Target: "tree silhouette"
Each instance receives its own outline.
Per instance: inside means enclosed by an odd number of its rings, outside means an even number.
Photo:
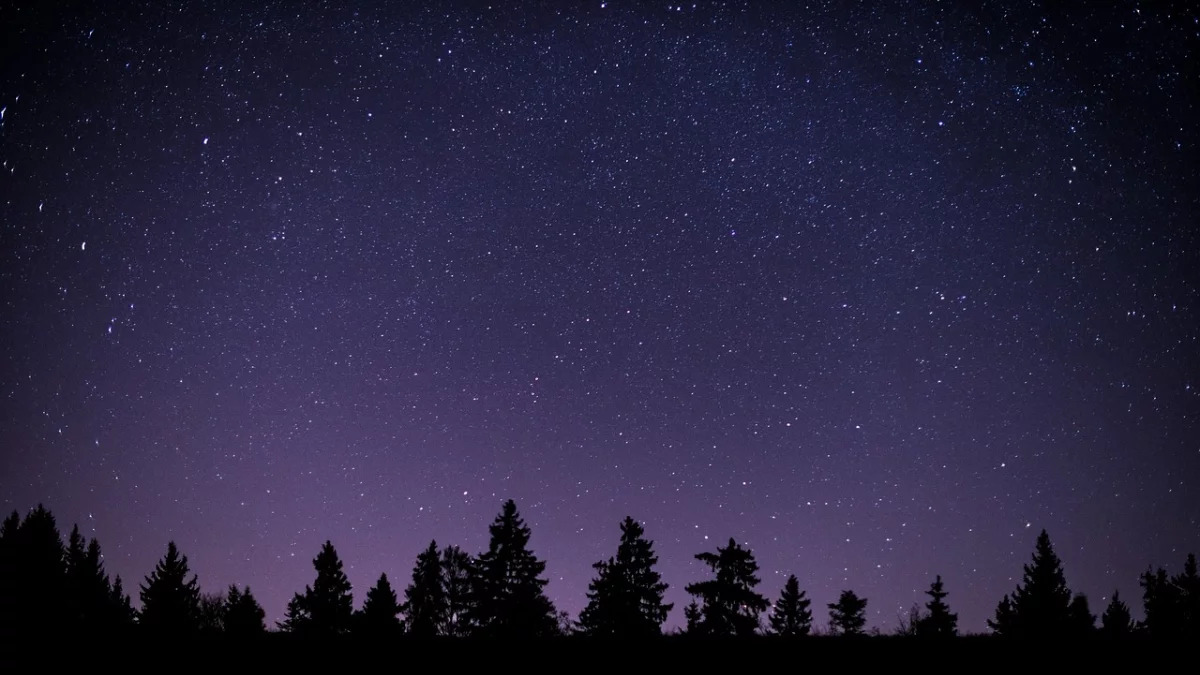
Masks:
[[[198,632],[202,635],[209,636],[222,635],[225,631],[226,594],[221,593],[215,593],[201,592],[199,599],[199,611]]]
[[[1172,579],[1172,583],[1177,592],[1179,605],[1179,616],[1182,624],[1181,631],[1184,635],[1193,638],[1200,638],[1200,576],[1197,569],[1197,560],[1195,554],[1189,554],[1186,559],[1183,572]]]
[[[431,541],[428,547],[417,556],[412,575],[412,581],[404,592],[405,601],[401,609],[405,615],[405,622],[409,635],[423,638],[437,636],[445,624],[449,609],[440,556],[436,541]]]
[[[403,627],[398,616],[401,610],[397,597],[386,574],[382,574],[376,584],[367,592],[363,606],[358,615],[357,628],[364,634],[373,638],[392,637],[402,633]]]
[[[349,631],[353,617],[352,587],[343,570],[343,566],[332,543],[327,540],[313,562],[317,574],[314,584],[306,587],[303,594],[297,593],[289,603],[285,620],[280,627],[293,632],[317,635],[341,635]]]
[[[580,614],[579,625],[582,632],[589,635],[634,638],[661,635],[661,626],[673,605],[663,603],[663,596],[668,586],[654,568],[658,560],[653,550],[653,543],[645,538],[643,526],[627,516],[621,524],[621,536],[616,556],[593,564],[598,575],[589,583],[588,604]]]
[[[469,555],[456,546],[448,546],[443,549],[441,566],[446,598],[446,609],[443,625],[440,630],[440,634],[453,637],[466,637],[473,632],[472,614],[472,596],[475,572],[474,563]]]
[[[137,621],[137,612],[132,608],[130,596],[124,592],[122,579],[118,574],[113,581],[109,597],[108,607],[110,612],[108,622],[111,631],[122,631],[133,627]]]
[[[1095,623],[1096,617],[1090,610],[1090,605],[1086,594],[1080,593],[1073,597],[1069,606],[1069,634],[1076,637],[1082,637],[1092,634],[1095,630]]]
[[[805,597],[805,592],[800,590],[795,575],[789,575],[781,592],[779,600],[774,606],[769,621],[771,632],[776,635],[790,637],[806,636],[810,634],[812,626],[811,600]]]
[[[1190,553],[1185,562],[1183,573],[1170,577],[1163,568],[1143,573],[1139,580],[1143,592],[1144,624],[1148,633],[1155,637],[1181,638],[1187,636],[1200,638],[1200,577],[1197,573],[1196,556]]]
[[[111,584],[105,570],[99,542],[94,538],[85,545],[76,525],[68,539],[65,576],[66,614],[66,629],[93,632],[103,632],[118,627],[113,625],[114,613]]]
[[[845,636],[855,636],[863,634],[863,629],[866,623],[865,613],[867,598],[861,598],[851,590],[841,591],[838,602],[829,604],[831,629],[837,634]]]
[[[715,574],[715,579],[689,584],[684,589],[690,594],[701,599],[701,620],[698,627],[699,631],[708,635],[727,635],[746,636],[753,635],[759,626],[759,615],[769,604],[766,598],[752,590],[761,582],[757,574],[758,565],[751,551],[742,548],[731,538],[725,547],[718,547],[716,553],[706,552],[695,555],[696,559],[706,563]]]
[[[40,504],[20,521],[15,512],[4,521],[2,534],[4,542],[4,589],[0,611],[4,616],[3,627],[16,634],[39,633],[59,628],[64,617],[71,615],[65,594],[66,552],[54,516]]]
[[[140,596],[142,604],[139,625],[149,632],[164,636],[187,636],[196,633],[200,626],[200,592],[196,575],[188,579],[190,572],[186,556],[181,555],[175,543],[170,541],[166,555],[158,563],[141,587]]]
[[[702,613],[700,607],[694,599],[685,607],[684,611],[686,624],[685,630],[686,634],[695,635],[701,633],[702,617]]]
[[[252,593],[248,585],[244,591],[239,591],[236,585],[231,585],[228,590],[224,605],[223,618],[224,630],[227,635],[242,638],[254,637],[264,634],[266,630],[265,621],[265,612]]]
[[[921,616],[914,627],[916,634],[923,637],[952,637],[957,635],[957,614],[950,612],[948,606],[944,600],[948,593],[944,589],[944,584],[939,574],[926,593],[932,599],[925,605],[927,613]]]
[[[1111,600],[1101,617],[1101,634],[1110,639],[1116,639],[1128,637],[1134,633],[1135,625],[1129,608],[1124,602],[1120,600],[1119,591],[1114,591]]]
[[[1038,536],[1031,564],[1025,565],[1023,582],[1011,596],[1006,595],[997,608],[995,617],[987,622],[989,627],[999,635],[1014,637],[1048,637],[1071,633],[1073,624],[1070,606],[1072,593],[1067,586],[1061,562],[1055,553],[1047,533],[1043,529]]]
[[[475,605],[474,609],[479,633],[491,637],[530,637],[554,635],[557,624],[555,607],[545,595],[543,590],[548,581],[542,578],[545,566],[529,549],[530,530],[521,518],[513,501],[508,499],[504,504],[501,512],[489,528],[490,538],[488,550],[479,556],[476,564]]]

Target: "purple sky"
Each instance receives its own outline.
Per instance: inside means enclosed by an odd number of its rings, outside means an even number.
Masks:
[[[406,585],[415,555],[432,538],[478,553],[503,499],[513,497],[529,523],[558,608],[579,611],[593,562],[613,552],[625,514],[646,522],[681,621],[685,584],[707,573],[691,556],[734,537],[754,549],[769,598],[793,572],[820,609],[848,587],[869,598],[868,621],[887,630],[939,573],[964,629],[977,631],[1018,578],[1040,528],[1050,531],[1072,585],[1100,609],[1114,588],[1137,600],[1137,574],[1153,563],[1177,571],[1187,551],[1200,549],[1200,325],[1197,94],[1186,64],[1200,48],[1195,7],[1114,3],[946,4],[687,4],[483,4],[369,3],[337,8],[222,2],[101,4],[75,16],[38,1],[0,5],[0,507],[25,511],[39,501],[102,542],[108,567],[134,588],[174,538],[208,590],[249,583],[273,619],[313,575],[311,560],[328,537],[345,560],[358,602],[381,571]]]

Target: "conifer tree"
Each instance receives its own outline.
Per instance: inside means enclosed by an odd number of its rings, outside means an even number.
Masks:
[[[343,566],[332,543],[327,540],[313,562],[317,575],[313,585],[306,587],[303,594],[297,594],[289,604],[286,618],[281,626],[290,631],[318,635],[340,635],[349,632],[353,616],[352,587],[343,570]]]
[[[38,633],[55,630],[70,613],[65,592],[66,551],[53,514],[41,504],[27,514],[22,522],[12,531],[11,516],[4,527],[10,530],[10,571],[6,578],[11,581],[8,601],[0,611],[6,613],[7,628],[21,634]]]
[[[1072,624],[1070,606],[1072,594],[1067,586],[1061,562],[1054,551],[1047,533],[1043,529],[1037,539],[1032,564],[1024,565],[1024,579],[1011,596],[1006,595],[998,607],[994,618],[988,621],[988,625],[998,634],[1013,637],[1049,637],[1071,633]]]
[[[597,575],[590,583],[587,595],[589,602],[578,618],[580,630],[587,635],[634,638],[661,636],[661,626],[673,605],[663,603],[663,596],[668,586],[654,568],[658,560],[653,550],[653,542],[645,539],[643,526],[627,516],[621,524],[621,537],[616,556],[594,564]]]
[[[685,608],[684,612],[685,616],[685,633],[689,635],[696,635],[701,634],[702,614],[701,609],[694,598]]]
[[[701,620],[698,628],[703,634],[721,636],[727,635],[746,636],[753,635],[759,626],[759,615],[770,603],[753,589],[761,582],[757,575],[758,565],[751,551],[742,548],[731,538],[726,547],[718,547],[717,553],[707,552],[696,554],[696,559],[706,563],[715,574],[715,579],[690,584],[685,587],[686,592],[701,599]]]
[[[838,602],[829,604],[831,629],[837,634],[845,636],[855,636],[862,635],[866,622],[865,611],[867,604],[867,598],[861,598],[851,590],[841,591]]]
[[[1185,636],[1193,639],[1200,638],[1200,575],[1197,568],[1197,560],[1195,554],[1189,554],[1186,559],[1182,573],[1171,579],[1178,598],[1179,609],[1178,613],[1181,624],[1180,632]]]
[[[186,555],[182,556],[172,540],[168,545],[167,553],[157,564],[142,586],[140,594],[142,605],[140,616],[140,625],[149,632],[164,636],[179,637],[192,635],[198,631],[200,624],[200,593],[197,577],[193,575],[188,579],[190,572]]]
[[[1119,591],[1114,591],[1109,604],[1101,616],[1101,634],[1110,639],[1118,639],[1127,637],[1133,634],[1135,627],[1129,607],[1120,599]]]
[[[501,512],[489,527],[490,538],[488,550],[477,558],[474,597],[474,610],[478,634],[489,637],[520,638],[554,635],[557,625],[555,608],[543,590],[548,581],[541,577],[546,565],[529,550],[530,530],[521,518],[513,501],[508,499],[504,504]]]
[[[1095,630],[1095,615],[1091,613],[1089,601],[1085,593],[1078,593],[1073,597],[1069,606],[1069,624],[1068,635],[1075,637],[1082,637],[1092,634]]]
[[[132,608],[130,596],[124,592],[122,579],[118,574],[113,581],[110,592],[108,605],[109,617],[107,622],[111,630],[118,632],[129,629],[136,625],[137,619],[137,612]]]
[[[927,613],[921,616],[914,627],[917,635],[924,637],[953,637],[957,635],[957,614],[949,612],[949,607],[944,600],[948,593],[944,589],[944,583],[938,574],[927,593],[931,599],[926,605]]]
[[[805,597],[805,592],[799,589],[797,578],[793,575],[789,575],[781,592],[779,600],[774,606],[769,621],[771,632],[775,635],[787,637],[800,637],[809,635],[812,627],[812,613],[810,609],[811,600]]]
[[[249,638],[261,635],[266,632],[265,619],[265,612],[252,593],[251,589],[247,586],[245,591],[240,591],[236,585],[230,585],[225,599],[224,610],[224,631],[228,636],[240,638]]]
[[[113,629],[114,613],[111,582],[104,570],[103,558],[98,540],[93,538],[85,545],[76,525],[69,536],[66,561],[66,606],[68,610],[66,629],[79,631],[102,632]]]
[[[362,609],[358,614],[357,628],[365,635],[374,638],[392,637],[400,634],[403,629],[398,614],[402,611],[397,596],[385,573],[381,575],[375,586],[368,590]]]
[[[412,581],[404,591],[405,601],[401,608],[404,613],[407,631],[412,637],[426,638],[438,635],[446,623],[449,610],[441,558],[436,541],[431,541],[428,547],[418,554],[413,570]]]
[[[440,630],[441,635],[453,637],[467,637],[473,632],[472,615],[472,594],[475,574],[473,561],[469,555],[456,546],[448,546],[443,549],[441,566],[446,598],[446,610],[443,625]]]

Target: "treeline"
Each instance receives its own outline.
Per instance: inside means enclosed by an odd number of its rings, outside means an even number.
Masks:
[[[629,638],[658,637],[672,605],[663,601],[668,586],[655,569],[658,559],[639,522],[625,517],[615,555],[594,564],[585,607],[575,621],[557,610],[545,593],[544,563],[529,548],[530,531],[510,499],[490,526],[488,550],[477,555],[433,542],[416,557],[411,580],[399,595],[385,573],[368,589],[362,606],[355,611],[351,586],[334,546],[327,540],[314,560],[315,579],[288,602],[285,619],[269,630],[263,609],[248,587],[205,594],[174,541],[138,589],[141,608],[135,611],[120,577],[109,578],[97,539],[86,541],[75,526],[64,543],[52,514],[40,505],[22,519],[15,510],[0,527],[0,625],[5,635],[80,632],[94,635],[125,633],[160,637],[217,636],[252,637],[276,631],[307,637],[350,635],[377,638],[520,638],[574,635]],[[1140,578],[1145,619],[1136,622],[1116,591],[1098,620],[1083,593],[1072,593],[1046,531],[1041,532],[1021,584],[1001,600],[988,626],[995,635],[1010,638],[1200,638],[1200,584],[1195,555],[1188,555],[1182,573],[1171,576],[1162,568],[1147,570]],[[819,634],[847,636],[879,635],[866,627],[867,599],[848,589],[828,606],[828,629],[816,625],[810,598],[791,574],[773,602],[759,592],[758,565],[751,551],[730,539],[726,546],[695,555],[711,569],[710,577],[684,586],[692,599],[685,609],[686,626],[677,633],[704,637],[768,635],[796,638]],[[931,582],[924,605],[915,604],[894,634],[928,639],[958,636],[957,616],[947,602],[948,593],[940,576]]]

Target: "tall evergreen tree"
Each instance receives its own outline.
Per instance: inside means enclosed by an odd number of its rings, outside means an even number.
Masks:
[[[953,637],[957,635],[957,614],[950,612],[948,606],[944,600],[948,593],[944,589],[944,583],[938,574],[927,593],[931,599],[926,605],[927,613],[920,617],[914,628],[917,635],[927,637]]]
[[[541,577],[546,565],[529,550],[530,530],[521,518],[513,501],[508,499],[504,504],[501,512],[489,527],[490,538],[488,550],[477,558],[474,610],[479,633],[484,636],[512,638],[546,636],[555,634],[557,625],[555,608],[543,590],[548,581]]]
[[[188,636],[197,632],[200,626],[200,592],[196,575],[188,579],[190,572],[186,556],[181,555],[175,543],[170,541],[166,555],[157,564],[142,586],[140,594],[142,605],[140,616],[140,625],[150,632],[162,636]]]
[[[249,638],[265,634],[266,630],[265,621],[265,612],[252,593],[248,585],[244,591],[240,591],[236,585],[230,585],[225,600],[223,616],[225,633],[232,637]]]
[[[407,631],[412,637],[426,638],[438,635],[445,625],[449,611],[447,596],[440,553],[436,541],[431,541],[428,547],[418,555],[414,566],[411,584],[404,590],[405,601],[401,608],[404,613]]]
[[[365,635],[375,638],[393,637],[400,634],[403,628],[398,615],[401,611],[397,596],[385,573],[381,575],[375,586],[368,590],[362,609],[358,614],[357,628]]]
[[[630,517],[626,517],[621,525],[621,536],[616,556],[594,564],[597,575],[590,583],[587,595],[589,602],[580,615],[578,623],[582,632],[589,635],[634,638],[661,635],[661,626],[673,605],[663,603],[663,597],[668,586],[654,568],[658,560],[653,550],[653,542],[644,538],[644,528]]]
[[[6,577],[11,584],[6,591],[6,604],[0,609],[5,615],[5,627],[18,634],[41,633],[59,628],[70,612],[65,591],[66,551],[53,514],[41,504],[31,510],[14,530],[11,516],[3,526],[10,532],[5,538],[8,543],[9,570]]]
[[[113,581],[109,597],[108,607],[110,612],[108,622],[111,630],[119,632],[134,627],[137,622],[137,612],[133,609],[130,596],[124,592],[122,579],[118,574]]]
[[[685,616],[685,633],[689,635],[697,635],[702,634],[702,613],[700,607],[694,598],[685,608],[684,612]]]
[[[1047,533],[1043,529],[1037,539],[1032,564],[1024,565],[1024,579],[1011,596],[1006,595],[998,607],[994,618],[988,621],[988,625],[998,634],[1013,637],[1048,637],[1072,633],[1072,622],[1070,606],[1072,595],[1066,583],[1061,562],[1055,553]]]
[[[1109,604],[1101,616],[1101,634],[1110,639],[1118,639],[1127,637],[1133,634],[1135,629],[1135,623],[1132,618],[1129,607],[1120,599],[1119,591],[1114,591]]]
[[[774,635],[789,637],[798,637],[810,635],[812,626],[812,613],[810,609],[811,600],[805,597],[805,591],[800,590],[795,575],[789,575],[781,592],[779,600],[774,606],[769,621],[771,631]]]
[[[717,553],[707,552],[696,554],[696,559],[706,563],[715,574],[714,579],[689,584],[684,588],[688,593],[701,599],[701,621],[699,627],[700,632],[709,635],[727,635],[746,636],[753,635],[759,626],[759,615],[770,603],[753,589],[761,582],[757,575],[758,565],[751,551],[742,548],[731,538],[725,547],[718,547]]]
[[[1069,629],[1067,634],[1074,637],[1083,637],[1092,634],[1095,630],[1095,623],[1096,617],[1090,610],[1090,603],[1085,593],[1078,593],[1073,597],[1069,606]]]
[[[443,625],[440,630],[440,634],[452,637],[467,637],[473,632],[472,617],[474,613],[472,609],[472,596],[475,572],[474,563],[469,555],[456,546],[448,546],[443,549],[441,566],[446,598],[446,611]]]
[[[68,610],[66,629],[92,633],[105,632],[120,626],[120,622],[114,625],[118,608],[113,607],[112,585],[104,569],[103,558],[98,540],[93,538],[85,545],[76,525],[69,537],[66,562],[66,606]]]
[[[1200,638],[1200,575],[1197,568],[1197,559],[1195,554],[1189,554],[1185,561],[1183,572],[1172,579],[1172,584],[1175,588],[1179,604],[1179,614],[1182,634],[1193,639]]]
[[[288,606],[287,616],[281,627],[293,632],[318,635],[339,635],[349,632],[353,616],[352,587],[343,570],[343,564],[331,542],[327,540],[313,562],[317,575],[313,585],[306,587],[303,594],[296,594]]]
[[[865,611],[867,604],[867,598],[861,598],[851,590],[841,591],[838,602],[827,605],[830,611],[830,625],[835,633],[844,636],[853,636],[862,635],[866,622]]]

